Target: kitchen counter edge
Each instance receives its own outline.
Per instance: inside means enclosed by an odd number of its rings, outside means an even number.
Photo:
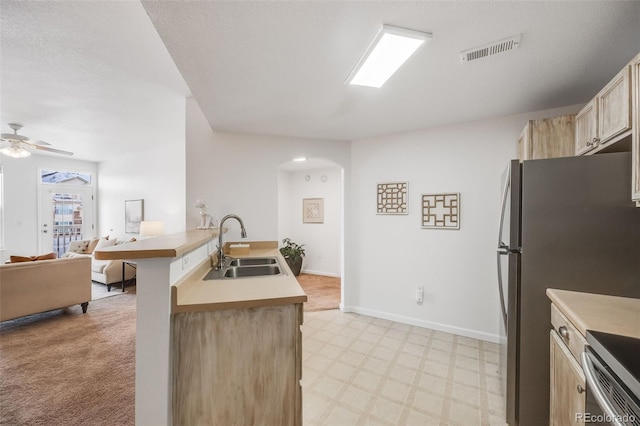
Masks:
[[[286,275],[243,278],[220,280],[203,280],[204,276],[211,270],[212,262],[204,262],[192,273],[184,279],[171,286],[171,313],[202,312],[217,310],[236,309],[242,309],[271,306],[278,306],[307,302],[307,296],[277,248],[277,242],[274,247],[268,248],[251,249],[250,254],[242,257],[253,257],[274,256],[278,257],[281,265],[286,271]]]
[[[548,297],[582,334],[586,335],[587,330],[599,331],[612,334],[640,338],[640,299],[563,290],[549,288],[545,291]]]
[[[180,256],[202,245],[218,236],[218,228],[212,228],[205,230],[190,230],[173,234],[135,241],[113,246],[107,247],[95,252],[95,258],[98,260],[113,260],[163,258],[172,258]]]

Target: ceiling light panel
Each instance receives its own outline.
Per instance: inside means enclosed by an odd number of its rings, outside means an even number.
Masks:
[[[388,25],[384,24],[347,79],[348,84],[380,88],[422,44],[431,39],[432,34]]]

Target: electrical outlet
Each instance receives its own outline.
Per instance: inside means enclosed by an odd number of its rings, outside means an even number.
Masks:
[[[418,287],[416,291],[416,301],[419,302],[423,302],[424,294],[424,288],[422,287]]]
[[[190,262],[190,258],[188,254],[186,254],[182,256],[182,268],[183,270],[187,268],[189,266]]]

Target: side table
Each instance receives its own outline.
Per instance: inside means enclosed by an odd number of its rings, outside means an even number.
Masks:
[[[136,278],[136,277],[135,273],[134,276],[128,280],[125,281],[125,269],[126,265],[128,265],[135,269],[137,269],[137,265],[136,261],[127,260],[123,260],[122,263],[122,292],[126,291],[125,290],[125,285],[128,284]]]

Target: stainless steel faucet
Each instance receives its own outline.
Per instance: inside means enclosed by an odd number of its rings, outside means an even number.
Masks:
[[[217,261],[216,270],[221,270],[224,266],[224,260],[225,256],[223,250],[223,225],[226,220],[232,218],[236,219],[239,223],[241,227],[241,237],[246,239],[247,235],[242,219],[238,216],[234,214],[229,214],[222,218],[219,224],[218,249],[218,257]]]

